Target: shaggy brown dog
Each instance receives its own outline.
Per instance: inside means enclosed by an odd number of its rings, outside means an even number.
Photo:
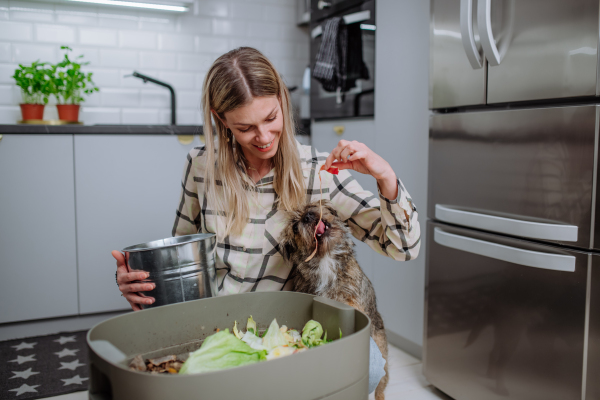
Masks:
[[[386,360],[385,369],[386,373],[375,390],[375,399],[384,400],[384,390],[388,382],[388,371],[387,358],[388,354],[386,334],[381,316],[377,310],[375,293],[371,283],[360,267],[356,260],[349,229],[344,222],[339,219],[337,213],[328,201],[323,201],[323,210],[322,223],[319,225],[319,201],[306,205],[289,216],[288,222],[281,235],[280,247],[284,255],[293,265],[292,276],[295,291],[322,296],[347,304],[367,314],[371,320],[371,335]],[[305,261],[313,252],[315,248],[314,232],[317,227],[318,252],[309,262]]]

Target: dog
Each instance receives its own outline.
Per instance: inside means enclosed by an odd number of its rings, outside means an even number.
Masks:
[[[355,257],[354,244],[350,238],[349,228],[338,216],[336,211],[328,201],[322,201],[323,216],[319,224],[320,209],[319,200],[306,205],[288,215],[288,220],[281,234],[280,247],[285,258],[292,263],[291,277],[294,291],[323,296],[347,304],[368,315],[371,320],[371,335],[386,361],[385,368],[385,375],[379,383],[375,391],[375,399],[384,400],[384,391],[389,379],[387,358],[388,354],[387,340],[382,318],[377,309],[375,292],[371,283],[360,267]],[[319,249],[311,260],[306,261],[315,249],[315,231]]]

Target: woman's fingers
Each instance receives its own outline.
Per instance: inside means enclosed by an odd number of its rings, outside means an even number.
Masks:
[[[149,275],[148,273],[143,271],[135,272],[129,272],[119,271],[118,269],[117,278],[117,282],[119,285],[123,284],[127,284],[133,281],[146,279],[150,276]]]
[[[119,286],[121,290],[123,293],[128,292],[142,292],[154,290],[153,289],[157,286],[153,283],[134,283],[132,284],[123,284]]]
[[[355,161],[363,159],[365,159],[367,155],[367,152],[365,151],[358,151],[354,153],[349,156],[348,161]]]
[[[124,296],[130,303],[137,304],[144,304],[149,305],[153,303],[154,303],[155,299],[151,297],[143,297],[139,295],[136,293],[131,292],[124,295]]]

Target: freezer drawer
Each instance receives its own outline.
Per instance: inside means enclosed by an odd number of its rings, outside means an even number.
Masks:
[[[478,0],[478,26],[482,44],[488,63],[487,104],[532,100],[563,98],[598,95],[597,86],[597,54],[599,27],[599,4],[598,0],[486,0]]]
[[[471,33],[461,30],[461,4],[466,2],[459,0],[431,0],[430,49],[429,108],[446,108],[471,105],[480,105],[486,102],[485,91],[486,85],[485,78],[486,64],[479,41],[479,37],[476,33],[477,29],[476,13],[477,7],[477,0],[473,1],[472,6],[468,13],[471,18],[462,21],[465,28],[471,27]],[[471,60],[478,58],[479,62],[472,65],[467,54],[471,55]],[[463,42],[464,37],[467,41]],[[469,38],[473,39],[472,43]]]
[[[430,122],[429,163],[429,203],[428,215],[440,221],[509,235],[554,242],[588,249],[594,245],[590,242],[594,169],[594,151],[597,141],[598,105],[556,107],[514,110],[504,110],[432,115]]]
[[[424,373],[427,380],[453,398],[464,400],[578,400],[582,398],[586,293],[588,254],[501,236],[429,222],[427,232],[426,289],[424,355]]]

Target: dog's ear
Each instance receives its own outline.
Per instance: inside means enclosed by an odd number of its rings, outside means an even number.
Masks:
[[[328,209],[330,213],[336,217],[338,217],[338,214],[336,210],[333,206],[329,201],[325,202],[322,204]]]
[[[290,260],[291,256],[298,250],[296,243],[294,239],[294,235],[289,231],[292,229],[289,225],[284,231],[281,236],[281,240],[279,244],[279,250],[282,255],[286,260]]]

